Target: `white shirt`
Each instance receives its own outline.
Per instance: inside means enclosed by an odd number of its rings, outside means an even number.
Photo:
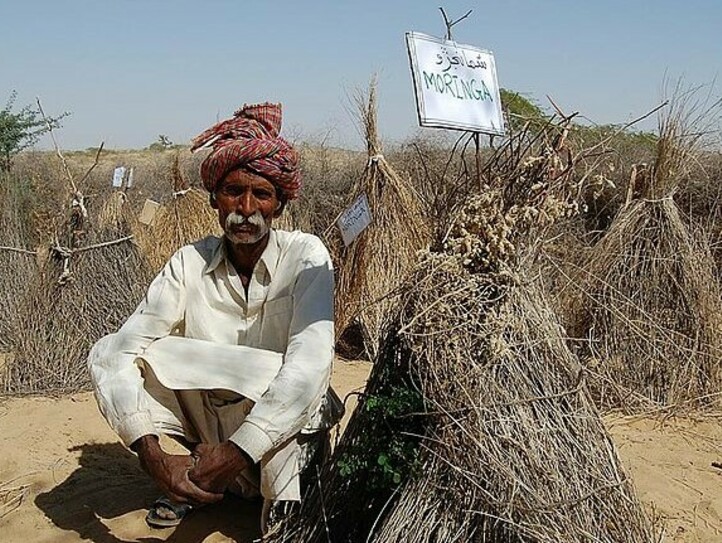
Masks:
[[[265,454],[302,430],[329,386],[334,347],[333,302],[334,279],[331,259],[321,240],[311,234],[271,230],[268,244],[254,270],[246,293],[237,272],[227,258],[223,238],[209,237],[182,248],[176,252],[150,286],[145,298],[116,335],[112,355],[104,359],[101,367],[90,367],[100,409],[127,446],[143,435],[158,433],[153,424],[143,389],[141,373],[135,362],[153,341],[173,334],[231,345],[243,345],[284,354],[283,362],[279,371],[239,428],[230,438],[256,462]]]

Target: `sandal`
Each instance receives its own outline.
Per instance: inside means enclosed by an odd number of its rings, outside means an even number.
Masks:
[[[172,502],[168,497],[161,497],[155,501],[149,510],[146,516],[146,521],[148,525],[154,528],[165,528],[177,526],[194,508],[189,504],[179,504]],[[164,509],[171,513],[172,518],[167,518],[159,515],[159,509]]]

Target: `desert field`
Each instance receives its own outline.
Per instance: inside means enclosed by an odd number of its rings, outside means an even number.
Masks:
[[[249,543],[258,537],[259,503],[252,503],[230,496],[221,503],[195,512],[176,529],[149,529],[144,520],[148,505],[158,496],[158,491],[141,470],[135,457],[120,444],[99,413],[92,394],[80,393],[64,398],[20,398],[5,400],[0,404],[0,432],[4,436],[1,447],[0,485],[0,539],[5,542],[46,542],[69,543],[91,541],[95,543],[168,542],[186,543],[235,541]],[[605,421],[644,505],[664,527],[665,541],[671,543],[710,543],[722,541],[722,469],[713,467],[713,462],[722,462],[722,428],[716,418],[695,419],[608,415]],[[369,363],[338,360],[334,367],[333,386],[343,398],[350,392],[362,390],[371,367]],[[356,404],[352,395],[347,404],[349,412]],[[170,441],[164,443],[167,448],[179,447]]]

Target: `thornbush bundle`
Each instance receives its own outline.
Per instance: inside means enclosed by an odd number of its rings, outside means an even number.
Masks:
[[[278,525],[270,541],[399,542],[497,541],[502,542],[652,542],[653,533],[586,389],[580,366],[567,348],[562,331],[534,284],[520,272],[530,266],[518,256],[530,233],[574,211],[570,154],[563,154],[566,126],[549,126],[531,142],[525,132],[510,139],[488,162],[479,194],[469,195],[434,248],[422,255],[400,295],[365,392],[317,487],[297,513]]]
[[[147,262],[129,235],[128,219],[123,203],[125,195],[116,191],[98,211],[90,208],[81,235],[76,223],[72,235],[60,237],[65,245],[56,244],[36,281],[32,284],[27,298],[18,312],[14,324],[23,332],[13,335],[14,359],[7,369],[4,391],[12,393],[68,392],[86,388],[89,384],[85,362],[89,349],[101,337],[118,329],[139,303],[151,277]]]
[[[34,280],[37,273],[36,256],[32,250],[29,214],[30,209],[25,200],[28,195],[23,193],[29,189],[18,180],[4,173],[0,179],[0,341],[0,351],[7,350],[11,343],[12,321],[29,285]]]

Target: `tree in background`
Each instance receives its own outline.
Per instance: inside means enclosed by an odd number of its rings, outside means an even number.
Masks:
[[[503,109],[506,115],[509,128],[513,131],[519,130],[528,122],[535,124],[539,127],[543,126],[549,118],[540,105],[532,99],[526,97],[517,92],[502,88],[500,94]]]
[[[166,135],[160,134],[157,141],[149,145],[146,149],[152,151],[162,151],[172,149],[178,149],[183,148],[183,145],[174,144]]]
[[[70,114],[66,112],[57,117],[47,118],[47,122],[43,119],[39,109],[30,105],[25,106],[16,113],[12,112],[17,98],[17,91],[12,91],[6,105],[0,112],[0,171],[8,171],[12,165],[12,161],[17,154],[35,144],[41,136],[49,131],[50,127],[54,129],[60,127],[60,121]]]

